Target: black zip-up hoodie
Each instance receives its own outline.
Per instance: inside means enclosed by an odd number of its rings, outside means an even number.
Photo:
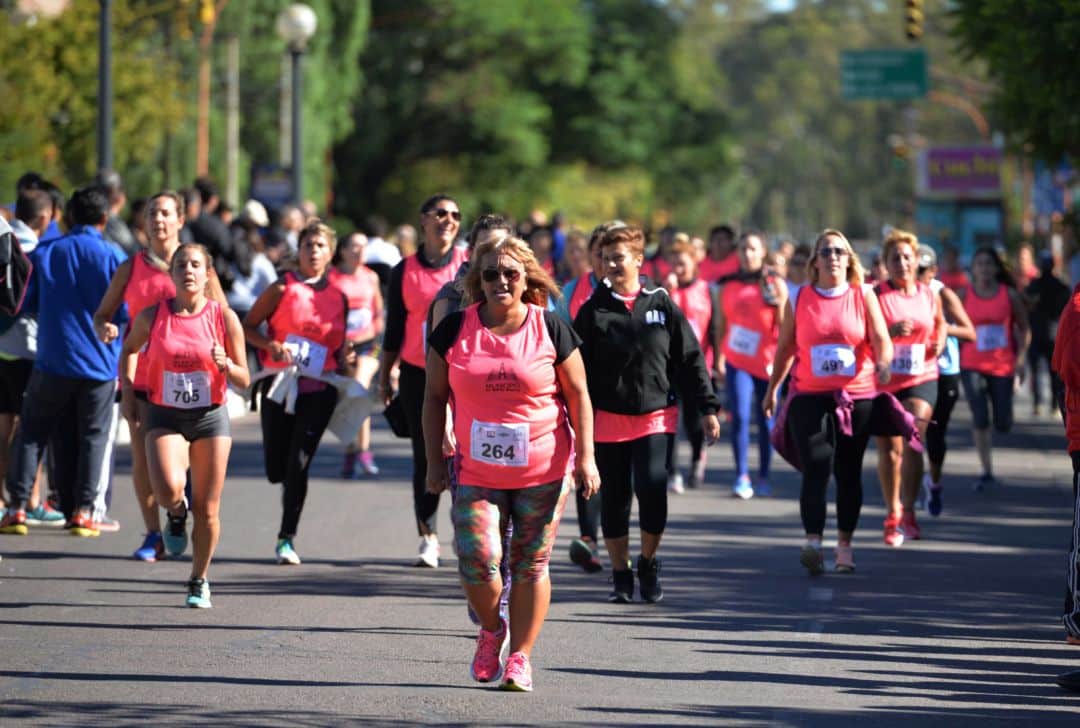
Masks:
[[[714,414],[720,410],[720,402],[714,393],[704,358],[692,329],[682,313],[663,289],[643,286],[630,312],[623,301],[618,300],[607,285],[599,285],[578,313],[573,325],[583,342],[580,348],[586,373],[589,393],[594,409],[629,415],[645,414],[675,404],[678,396],[700,414]]]

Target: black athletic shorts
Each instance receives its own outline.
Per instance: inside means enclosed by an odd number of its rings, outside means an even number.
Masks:
[[[144,429],[148,434],[159,429],[182,435],[188,443],[201,439],[216,437],[230,437],[231,433],[228,409],[225,405],[215,405],[210,407],[191,409],[181,409],[149,403],[147,419]]]
[[[23,398],[34,364],[33,360],[21,359],[0,359],[0,414],[18,415],[21,411]]]
[[[928,403],[932,409],[936,404],[938,392],[938,380],[934,379],[896,391],[893,396],[902,403],[908,399],[915,398],[920,399]]]

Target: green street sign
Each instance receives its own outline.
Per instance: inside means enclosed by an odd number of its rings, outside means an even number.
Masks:
[[[844,100],[907,100],[925,97],[929,90],[927,54],[923,48],[911,49],[841,50],[840,62],[841,70],[841,93]]]

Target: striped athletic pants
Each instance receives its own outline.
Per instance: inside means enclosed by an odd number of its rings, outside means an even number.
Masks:
[[[1071,536],[1067,565],[1066,584],[1066,592],[1063,616],[1063,622],[1068,634],[1074,637],[1080,638],[1080,451],[1072,451],[1070,455],[1072,462],[1074,474],[1073,485],[1073,516]]]

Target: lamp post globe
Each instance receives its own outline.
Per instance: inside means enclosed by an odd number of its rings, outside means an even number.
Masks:
[[[292,61],[291,142],[293,200],[298,205],[303,201],[302,176],[303,167],[302,146],[302,76],[301,59],[307,44],[317,29],[317,15],[310,6],[300,3],[295,3],[286,7],[277,17],[276,28],[278,35],[288,46]]]

